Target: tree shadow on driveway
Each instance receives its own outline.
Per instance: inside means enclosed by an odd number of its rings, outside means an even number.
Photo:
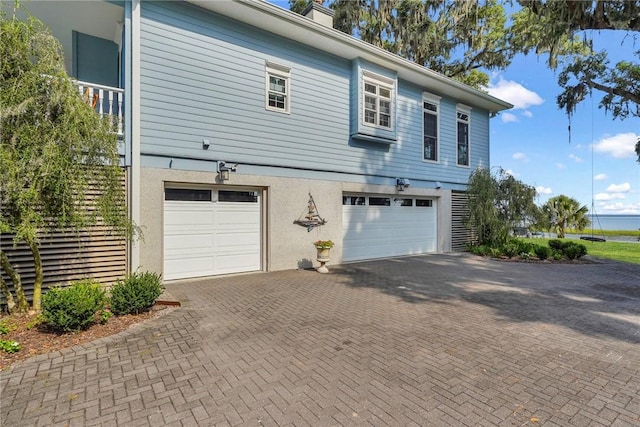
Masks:
[[[447,304],[464,302],[489,307],[500,320],[515,322],[536,322],[566,327],[585,335],[609,338],[635,344],[640,343],[640,267],[633,264],[610,262],[586,264],[554,264],[505,262],[477,257],[467,254],[435,254],[423,256],[399,258],[341,265],[333,270],[349,278],[345,282],[348,286],[374,288],[412,304],[430,303]]]

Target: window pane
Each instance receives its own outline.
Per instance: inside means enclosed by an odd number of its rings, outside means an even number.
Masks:
[[[424,139],[424,159],[427,160],[433,160],[433,161],[437,160],[436,155],[436,139],[431,137],[425,136]]]
[[[393,201],[393,206],[409,206],[407,207],[413,206],[413,199],[398,198],[394,198]]]
[[[432,112],[437,112],[437,105],[432,103],[424,102],[423,107],[425,110],[434,111]]]
[[[391,97],[391,93],[389,89],[383,88],[381,87],[379,90],[379,92],[380,96],[385,98],[389,98]]]
[[[365,110],[365,122],[368,123],[375,124],[376,122],[376,115],[375,111],[371,111]]]
[[[365,109],[376,111],[376,98],[374,97],[369,96],[365,96]]]
[[[365,205],[365,197],[357,196],[343,196],[343,205],[346,205],[361,206]]]
[[[390,206],[391,202],[390,198],[369,197],[369,205],[372,206]]]
[[[468,121],[469,117],[468,114],[459,112],[458,111],[457,116],[459,120]]]
[[[380,111],[381,113],[389,115],[390,113],[390,102],[386,101],[380,101]]]
[[[419,207],[432,207],[432,200],[428,199],[416,199],[416,206]]]
[[[424,131],[424,136],[437,137],[437,116],[429,113],[423,113]]]
[[[371,93],[373,94],[377,94],[377,87],[374,85],[367,83],[365,83],[365,92]]]
[[[232,191],[220,190],[218,194],[218,198],[220,202],[238,202],[253,203],[257,203],[258,199],[258,192],[236,191]]]
[[[286,93],[286,83],[285,79],[280,78],[272,76],[270,76],[270,91],[278,92],[283,94]]]
[[[385,127],[391,127],[390,117],[389,115],[381,114],[380,115],[379,125]]]
[[[272,107],[280,109],[284,109],[286,108],[285,101],[286,97],[285,96],[273,93],[269,93],[269,106]]]
[[[165,188],[165,200],[174,201],[197,201],[208,202],[212,200],[212,190],[194,189],[185,189]]]

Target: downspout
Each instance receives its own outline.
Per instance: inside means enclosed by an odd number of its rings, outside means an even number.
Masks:
[[[129,217],[136,225],[140,226],[140,142],[140,26],[141,0],[132,0],[125,3],[127,19],[126,32],[127,48],[125,54],[125,62],[127,66],[127,71],[125,75],[127,94],[126,100],[127,106],[126,112],[127,138],[130,144],[130,150],[128,154],[129,166],[128,182],[129,186]],[[140,240],[136,239],[129,244],[129,271],[134,272],[140,267]]]

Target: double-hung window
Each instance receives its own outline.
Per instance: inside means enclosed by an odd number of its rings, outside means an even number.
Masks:
[[[364,71],[363,76],[363,112],[362,117],[365,125],[375,126],[385,129],[392,129],[393,125],[394,81]]]
[[[438,157],[439,111],[439,107],[440,97],[425,93],[423,96],[423,160],[430,161],[438,161]]]
[[[291,95],[290,90],[290,67],[288,67],[270,62],[266,62],[266,109],[268,110],[286,113],[290,113],[290,99]]]
[[[461,166],[469,166],[470,150],[470,118],[471,108],[458,103],[456,111],[457,117],[457,164]]]

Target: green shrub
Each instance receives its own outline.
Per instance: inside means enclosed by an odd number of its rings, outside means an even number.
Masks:
[[[107,300],[105,291],[99,283],[92,279],[86,279],[73,283],[70,287],[64,288],[59,287],[50,289],[42,296],[42,316],[45,322],[56,331],[63,332],[75,331],[85,329],[92,325],[96,320],[96,314],[104,309]]]
[[[14,353],[20,350],[21,346],[19,342],[15,341],[7,340],[1,340],[0,338],[0,350],[5,352],[8,353]]]
[[[536,245],[535,252],[536,256],[541,260],[545,260],[549,258],[552,254],[552,249],[549,247],[544,246],[540,245]]]
[[[507,258],[511,258],[514,256],[519,254],[519,246],[517,242],[511,241],[503,245],[502,251]]]
[[[558,239],[550,239],[548,243],[549,247],[556,250],[562,250],[563,248],[564,243],[562,240]]]
[[[149,310],[153,305],[156,300],[162,293],[164,289],[159,274],[148,272],[139,273],[137,272],[130,275],[124,280],[119,280],[111,289],[111,310],[115,315],[136,314]]]
[[[558,251],[560,250],[551,249],[552,253],[552,257],[555,261],[559,261],[563,259],[565,257],[563,253],[564,252]]]
[[[489,253],[492,257],[496,258],[501,256],[502,255],[502,251],[501,248],[497,247],[493,247],[489,248]]]
[[[563,250],[564,254],[571,260],[579,258],[587,254],[587,250],[585,245],[573,242],[570,242],[570,244],[566,245]]]

